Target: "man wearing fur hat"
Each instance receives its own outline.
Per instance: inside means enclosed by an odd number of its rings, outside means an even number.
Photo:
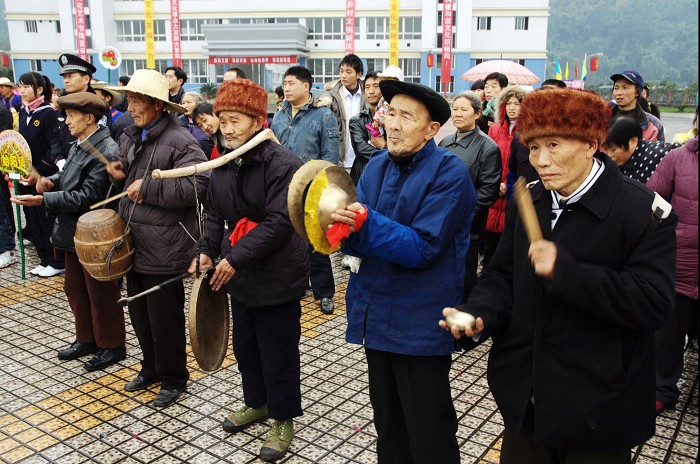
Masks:
[[[196,178],[184,177],[174,179],[154,180],[151,176],[153,169],[166,170],[194,165],[207,160],[198,143],[167,111],[184,113],[185,107],[169,102],[168,80],[155,70],[144,70],[135,71],[127,86],[110,88],[127,96],[129,110],[134,120],[134,125],[126,128],[119,140],[114,162],[107,168],[115,186],[126,190],[129,194],[119,202],[119,213],[131,229],[135,248],[132,271],[127,274],[127,294],[131,296],[153,287],[185,271],[196,252],[196,243],[190,238],[198,234],[196,205],[205,198],[209,176],[208,172],[196,174]],[[153,403],[154,407],[165,407],[173,404],[185,389],[189,376],[186,365],[184,300],[184,287],[182,281],[129,303],[130,318],[143,353],[140,372],[136,378],[126,384],[125,390],[131,392],[145,389],[155,382],[161,381],[161,389]]]
[[[460,459],[456,437],[457,419],[451,396],[449,374],[454,341],[434,323],[443,308],[461,302],[464,282],[464,264],[469,243],[469,231],[476,204],[476,193],[465,163],[445,149],[437,146],[432,138],[450,117],[450,106],[437,92],[423,85],[384,79],[380,84],[381,93],[389,104],[385,122],[388,148],[373,155],[360,178],[357,188],[357,202],[331,215],[332,220],[350,225],[351,234],[342,248],[343,253],[362,259],[358,271],[351,273],[346,296],[348,326],[345,340],[351,343],[364,344],[368,367],[370,399],[374,410],[374,423],[378,433],[377,450],[379,463],[459,463]]]
[[[324,160],[337,165],[342,142],[336,118],[330,109],[331,99],[326,96],[318,98],[310,94],[312,78],[309,69],[299,66],[292,66],[285,73],[283,80],[285,100],[281,103],[282,109],[274,114],[271,128],[280,143],[297,155],[304,163],[313,160]],[[320,301],[321,311],[325,314],[331,314],[334,310],[333,298],[335,291],[335,286],[332,267],[329,256],[314,251],[313,247],[309,245],[310,263],[311,261],[310,280],[314,298]]]
[[[675,226],[678,219],[664,200],[641,184],[622,175],[612,160],[598,150],[608,130],[610,117],[609,104],[592,92],[559,89],[532,93],[524,98],[518,120],[520,139],[530,148],[530,161],[542,179],[529,184],[537,222],[544,238],[529,243],[516,203],[509,205],[502,239],[491,262],[465,304],[456,308],[445,308],[443,314],[450,317],[460,309],[476,317],[475,324],[463,331],[453,325],[451,332],[467,349],[492,337],[488,368],[489,386],[505,422],[505,430],[500,463],[630,463],[630,449],[653,436],[655,424],[654,330],[664,325],[674,298]],[[439,325],[450,331],[444,320]]]
[[[27,206],[44,205],[47,212],[56,216],[53,232],[51,239],[54,247],[65,251],[65,278],[64,289],[75,318],[76,341],[58,353],[59,360],[75,360],[90,354],[95,355],[83,365],[86,370],[91,371],[103,369],[126,358],[124,310],[117,302],[121,295],[116,281],[97,281],[81,265],[75,250],[74,238],[78,217],[89,210],[89,206],[104,199],[108,192],[109,180],[103,163],[92,155],[89,147],[93,147],[110,160],[116,149],[116,144],[110,137],[108,129],[97,124],[106,109],[105,103],[96,95],[88,92],[81,92],[60,97],[57,104],[65,111],[67,127],[76,140],[71,149],[64,169],[48,177],[42,177],[37,181],[36,188],[39,195],[26,195],[20,200],[13,198],[15,203]]]
[[[223,420],[224,432],[235,433],[269,417],[273,419],[272,427],[260,452],[260,458],[269,462],[280,459],[286,454],[294,434],[293,417],[302,416],[300,382],[300,355],[299,351],[301,302],[308,284],[308,261],[307,246],[292,227],[287,208],[288,187],[294,174],[304,163],[283,145],[266,141],[244,153],[241,157],[213,171],[204,210],[207,218],[208,247],[200,257],[200,265],[209,266],[215,258],[222,257],[209,281],[214,291],[225,286],[231,297],[233,350],[242,379],[244,405]],[[267,91],[247,79],[225,80],[218,90],[213,111],[219,119],[219,128],[225,141],[226,153],[240,147],[262,130],[267,114]],[[189,271],[195,272],[194,260]]]

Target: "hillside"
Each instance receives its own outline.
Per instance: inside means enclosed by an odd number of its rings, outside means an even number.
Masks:
[[[558,57],[563,70],[568,60],[572,79],[574,62],[578,59],[580,68],[585,53],[605,53],[600,59],[598,72],[587,74],[587,84],[608,83],[610,75],[625,69],[636,69],[649,82],[658,82],[664,80],[675,83],[682,87],[698,82],[698,0],[550,0],[550,14],[548,36],[548,60],[554,61]],[[553,63],[549,63],[547,70],[548,77],[554,74]]]

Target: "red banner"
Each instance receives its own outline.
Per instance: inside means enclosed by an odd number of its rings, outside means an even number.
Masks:
[[[344,35],[345,41],[345,54],[349,54],[354,53],[355,37],[355,24],[356,20],[355,9],[355,0],[346,0],[346,6],[345,29]]]
[[[172,49],[172,60],[173,66],[182,67],[181,42],[180,11],[179,13],[179,0],[170,0],[171,29]]]
[[[453,22],[453,12],[454,0],[444,0],[443,3],[442,26],[442,47],[441,70],[441,83],[449,83],[451,79],[452,57]],[[445,89],[448,87],[442,87]]]
[[[85,17],[85,0],[74,0],[75,16],[77,50],[78,56],[85,61],[90,62],[89,56],[87,50],[86,18]]]
[[[220,64],[224,65],[243,64],[294,64],[298,61],[296,56],[275,56],[253,57],[212,57],[210,56],[208,60],[208,64]]]

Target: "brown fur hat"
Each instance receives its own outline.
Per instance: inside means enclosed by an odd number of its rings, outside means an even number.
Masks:
[[[264,120],[267,116],[268,94],[264,89],[251,81],[246,79],[236,79],[232,80],[224,81],[219,88],[216,97],[213,109],[214,115],[218,117],[220,112],[225,111],[234,111],[246,114],[255,117],[262,117]]]
[[[536,137],[554,136],[577,139],[585,142],[596,141],[600,145],[605,140],[610,123],[611,111],[607,102],[595,93],[589,91],[562,89],[549,89],[532,92],[523,99],[517,125],[520,140],[527,145]]]

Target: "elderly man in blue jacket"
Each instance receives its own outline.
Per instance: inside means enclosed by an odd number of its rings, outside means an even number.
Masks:
[[[358,269],[350,275],[347,292],[347,342],[364,344],[368,366],[370,399],[374,410],[374,421],[378,434],[377,450],[379,463],[459,463],[459,451],[456,437],[457,421],[450,390],[449,376],[454,340],[434,323],[445,306],[461,300],[464,280],[464,261],[469,243],[469,232],[476,202],[476,194],[465,164],[447,150],[437,146],[432,138],[450,117],[450,106],[437,92],[419,84],[389,80],[380,82],[381,93],[390,105],[386,120],[388,150],[380,151],[371,158],[359,182],[357,191],[358,201],[332,215],[332,220],[350,225],[351,233],[343,247],[343,253],[362,259]]]

